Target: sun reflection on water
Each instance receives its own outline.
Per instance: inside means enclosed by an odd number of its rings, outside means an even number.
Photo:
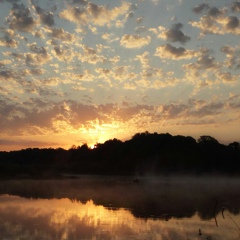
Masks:
[[[158,219],[143,219],[134,217],[130,210],[121,208],[120,209],[106,208],[101,205],[95,205],[92,199],[84,203],[75,200],[63,199],[27,199],[15,196],[3,195],[0,198],[0,232],[3,239],[32,239],[60,239],[64,240],[71,239],[148,239],[166,240],[175,239],[189,240],[206,239],[210,236],[211,238],[216,240],[239,239],[239,230],[230,219],[225,219],[217,215],[219,227],[216,227],[214,219],[207,221],[201,220],[197,214],[189,218],[172,218],[167,221]],[[240,216],[232,216],[235,220],[240,223]],[[202,236],[198,235],[201,228]],[[226,212],[227,217],[230,213]]]

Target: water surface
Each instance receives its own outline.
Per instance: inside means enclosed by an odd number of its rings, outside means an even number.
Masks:
[[[236,179],[213,178],[209,179],[204,178],[198,179],[194,178],[139,178],[137,182],[133,178],[115,177],[85,177],[77,179],[63,180],[15,180],[1,181],[0,192],[0,239],[132,239],[157,239],[161,240],[176,239],[183,240],[206,239],[226,240],[240,239],[240,216],[239,212],[240,200],[240,181]]]

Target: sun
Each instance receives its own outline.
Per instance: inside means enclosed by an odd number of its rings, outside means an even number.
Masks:
[[[88,143],[89,148],[93,149],[97,143],[103,143],[108,140],[112,138],[115,138],[120,128],[119,122],[115,122],[113,121],[110,123],[100,123],[98,119],[96,119],[96,120],[88,122],[88,130],[85,132],[90,136]]]
[[[96,147],[95,143],[94,145],[90,145],[89,148],[92,149],[96,148]]]

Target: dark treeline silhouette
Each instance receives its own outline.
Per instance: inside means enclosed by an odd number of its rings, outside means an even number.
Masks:
[[[167,133],[163,134],[145,132],[135,134],[131,139],[124,142],[117,139],[109,140],[102,144],[96,144],[94,149],[89,148],[86,144],[79,146],[74,146],[68,150],[60,148],[54,149],[48,149],[30,148],[17,151],[5,152],[0,152],[0,175],[2,178],[9,177],[55,177],[64,174],[89,174],[122,175],[150,175],[173,174],[191,174],[195,175],[208,174],[240,175],[240,145],[237,141],[226,145],[220,144],[216,139],[210,136],[201,136],[197,141],[193,138],[189,136],[173,136]]]

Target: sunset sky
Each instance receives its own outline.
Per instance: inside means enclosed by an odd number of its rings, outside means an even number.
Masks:
[[[0,0],[0,150],[15,150],[30,147],[61,147],[65,148],[86,143],[90,146],[114,138],[125,140],[129,139],[136,133],[145,131],[163,133],[168,132],[173,135],[189,135],[197,138],[202,135],[211,135],[223,143],[227,143],[240,140],[240,1],[218,0],[205,1],[197,0],[82,0]]]

